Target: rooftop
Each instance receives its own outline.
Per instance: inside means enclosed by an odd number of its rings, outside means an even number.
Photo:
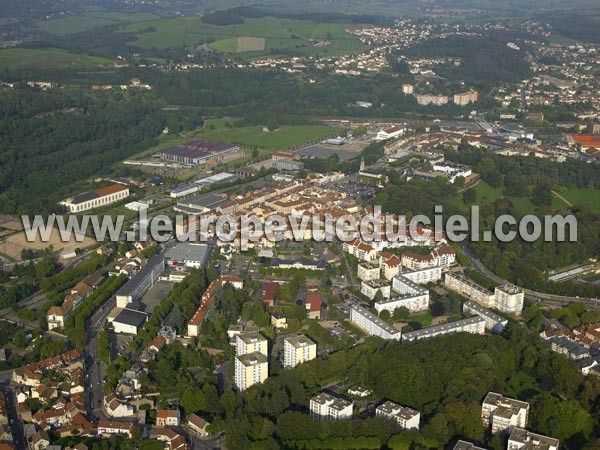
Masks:
[[[296,348],[299,348],[312,345],[316,345],[314,342],[307,337],[303,335],[297,335],[299,336],[294,336],[288,337],[284,340],[291,345]]]
[[[258,332],[247,332],[249,333],[244,333],[238,334],[236,339],[240,339],[241,340],[246,344],[251,344],[259,342],[265,342],[268,340]]]
[[[124,308],[118,315],[114,320],[115,322],[122,323],[128,325],[139,327],[146,321],[147,317],[147,313],[142,312],[126,308]]]
[[[325,392],[321,392],[310,400],[323,405],[327,405],[331,408],[340,411],[352,405],[351,401],[338,397],[332,395]]]
[[[392,414],[396,416],[405,420],[409,420],[421,413],[411,408],[400,405],[391,401],[387,401],[381,405],[376,408],[386,414]]]
[[[558,448],[559,440],[553,438],[530,432],[524,429],[518,428],[514,428],[510,435],[509,441],[513,441],[525,444],[522,448],[528,450],[548,450],[552,448]]]
[[[164,258],[180,262],[185,261],[190,261],[199,262],[204,265],[208,257],[208,247],[206,244],[186,242],[180,242],[174,247],[167,250],[164,255]]]
[[[251,366],[264,363],[267,363],[267,357],[261,353],[257,352],[242,355],[235,357],[245,366]]]
[[[433,326],[410,332],[404,333],[404,339],[409,340],[420,337],[439,334],[437,333],[451,332],[457,329],[484,321],[482,317],[477,316],[449,323]]]

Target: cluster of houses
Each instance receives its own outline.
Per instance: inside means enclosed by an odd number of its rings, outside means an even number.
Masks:
[[[53,306],[48,309],[46,317],[47,321],[48,330],[60,329],[64,328],[66,318],[70,315],[73,310],[77,306],[91,294],[103,280],[104,276],[98,273],[87,276],[76,284],[66,296],[61,306]]]
[[[563,354],[576,361],[582,374],[600,377],[600,324],[592,324],[579,326],[572,330],[564,329],[549,330],[545,331],[540,334],[541,338],[550,343],[552,350],[559,353]]]
[[[67,353],[16,369],[12,372],[12,378],[19,416],[22,421],[33,425],[35,432],[29,436],[31,445],[35,448],[42,448],[40,442],[45,440],[49,431],[61,437],[71,436],[75,434],[93,436],[97,434],[97,427],[87,417],[84,402],[85,369],[81,354],[77,351],[71,351]]]

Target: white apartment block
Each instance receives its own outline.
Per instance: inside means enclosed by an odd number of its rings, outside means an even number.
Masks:
[[[523,290],[513,285],[503,285],[495,288],[494,292],[496,307],[501,312],[512,314],[519,314],[522,312],[524,299],[524,294]]]
[[[380,267],[376,263],[370,262],[365,262],[358,265],[357,275],[360,280],[363,281],[377,280],[380,276]]]
[[[376,408],[376,417],[381,417],[396,421],[402,429],[413,430],[418,430],[420,422],[420,412],[415,410],[395,403],[390,401],[389,400]]]
[[[405,307],[411,312],[416,312],[426,310],[429,304],[429,291],[425,288],[398,273],[392,280],[393,291],[402,294],[400,297],[393,297],[384,301],[375,303],[375,307],[379,314],[383,310],[387,310],[393,313],[394,310],[401,307]]]
[[[256,352],[240,355],[235,357],[235,368],[234,383],[236,388],[241,392],[256,384],[263,383],[268,377],[268,365],[267,358],[264,354]]]
[[[391,292],[391,287],[389,281],[385,280],[375,279],[377,280],[369,280],[361,282],[361,293],[368,297],[370,300],[374,299],[378,291],[380,291],[384,298],[390,298]]]
[[[406,307],[411,312],[419,312],[427,309],[429,304],[429,291],[417,283],[423,284],[437,281],[441,279],[442,271],[441,267],[438,266],[415,270],[410,270],[402,269],[392,280],[392,290],[403,295],[391,298],[375,303],[375,307],[379,314],[383,310],[387,310],[393,313],[394,310],[401,307]]]
[[[495,307],[495,295],[491,292],[463,275],[449,272],[447,272],[444,279],[445,286],[478,303],[485,307]]]
[[[252,353],[260,353],[268,357],[268,343],[266,338],[257,332],[250,332],[248,333],[241,333],[236,335],[235,340],[235,344],[236,356]]]
[[[433,266],[435,267],[431,267],[415,270],[407,270],[405,269],[400,271],[397,276],[401,276],[415,283],[422,284],[427,284],[427,283],[440,281],[442,278],[442,267],[438,266]]]
[[[467,312],[480,317],[485,320],[485,328],[491,330],[492,332],[499,333],[503,331],[508,322],[508,320],[502,317],[490,310],[482,306],[475,302],[471,301],[466,301],[468,302],[463,303],[463,312]]]
[[[372,313],[368,310],[357,305],[350,305],[350,321],[371,336],[377,336],[383,339],[387,339],[400,340],[402,336],[402,333],[389,324]]]
[[[473,334],[479,334],[483,335],[485,332],[485,320],[478,316],[457,321],[425,328],[403,334],[402,339],[403,342],[407,342],[435,337],[448,334],[460,332],[465,332]]]
[[[506,432],[510,433],[515,428],[525,428],[527,423],[529,408],[529,403],[509,398],[493,392],[489,392],[482,403],[482,419],[483,425],[487,427],[491,426],[491,430],[493,434],[498,434]]]
[[[310,413],[313,418],[317,420],[334,420],[332,421],[347,419],[351,418],[353,413],[353,403],[345,399],[322,392],[310,399]]]
[[[291,368],[295,367],[299,364],[305,362],[315,359],[317,354],[317,345],[307,337],[303,335],[293,336],[284,339],[284,359],[283,364],[285,368]]]
[[[510,435],[507,446],[507,450],[558,450],[559,446],[559,440],[539,434],[533,433],[521,428],[514,428]]]

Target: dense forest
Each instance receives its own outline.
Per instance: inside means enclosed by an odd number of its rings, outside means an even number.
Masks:
[[[86,93],[79,90],[54,90],[42,91],[24,88],[0,93],[0,191],[0,202],[4,213],[24,213],[43,214],[55,210],[55,202],[73,193],[72,185],[109,172],[113,164],[156,143],[157,138],[169,120],[169,114],[161,110],[162,102],[151,94],[131,91],[124,93]],[[200,121],[192,119],[197,115],[191,114],[189,127],[197,125]]]
[[[455,80],[464,80],[477,86],[497,85],[498,83],[516,81],[521,80],[528,77],[530,73],[524,51],[516,51],[506,46],[507,40],[498,35],[491,33],[485,36],[449,36],[445,38],[437,38],[428,40],[407,50],[408,55],[416,57],[447,57],[458,58],[462,61],[460,65],[448,64],[437,69],[439,75]]]
[[[528,429],[561,439],[570,447],[591,449],[599,443],[593,427],[598,425],[600,381],[580,376],[574,363],[563,356],[552,352],[533,335],[528,337],[523,328],[516,326],[505,337],[495,336],[454,335],[408,345],[371,339],[364,345],[346,352],[338,352],[270,378],[263,385],[250,388],[241,399],[225,392],[214,414],[224,418],[228,448],[382,448],[443,448],[454,439],[461,438],[484,443],[484,448],[505,449],[505,444],[500,437],[490,435],[481,425],[481,401],[489,390],[531,402],[531,408]],[[317,422],[309,418],[307,408],[310,397],[327,385],[334,389],[339,382],[347,386],[356,383],[373,391],[372,399],[387,399],[415,408],[422,413],[421,432],[401,432],[393,424],[372,418],[368,412],[360,410],[354,420],[331,423]]]

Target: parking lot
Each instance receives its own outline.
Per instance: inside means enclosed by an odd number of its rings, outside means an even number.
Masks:
[[[378,193],[379,189],[377,186],[355,182],[348,181],[344,181],[337,184],[338,189],[346,193],[348,197],[355,198],[359,196],[372,197]]]
[[[144,312],[151,314],[158,305],[165,299],[172,289],[174,284],[172,282],[162,281],[158,281],[143,297],[141,300],[141,304]]]

